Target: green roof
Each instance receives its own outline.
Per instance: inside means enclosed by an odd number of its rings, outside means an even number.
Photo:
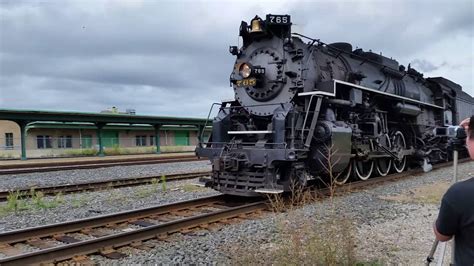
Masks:
[[[192,125],[197,126],[206,124],[210,125],[211,121],[203,118],[183,117],[161,116],[139,115],[108,113],[77,112],[73,111],[56,111],[34,110],[6,109],[0,109],[0,120],[8,120],[20,122],[54,121],[59,122],[78,122],[101,123],[115,123],[138,124],[161,125]]]
[[[47,121],[45,122],[35,122],[28,124],[28,128],[31,129],[37,128],[40,129],[86,129],[95,130],[96,126],[92,123],[70,122],[53,122]],[[143,124],[108,124],[102,129],[107,130],[155,130],[151,125]],[[186,126],[188,125],[180,126],[165,125],[160,128],[160,130],[187,131],[196,131],[199,129],[195,126]],[[210,127],[208,126],[205,131],[210,130]]]

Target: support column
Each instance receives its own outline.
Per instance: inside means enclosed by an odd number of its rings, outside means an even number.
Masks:
[[[98,155],[99,157],[103,157],[105,156],[104,151],[102,136],[102,130],[105,125],[105,123],[96,123],[97,131],[97,138],[99,146],[99,150]]]
[[[155,131],[155,140],[156,150],[156,154],[160,154],[161,153],[160,146],[160,131],[161,125],[159,124],[155,124],[154,126],[153,124]]]
[[[196,146],[201,147],[202,147],[202,141],[203,141],[202,137],[204,130],[204,126],[202,125],[198,125],[198,136],[197,134],[198,141],[198,145]]]
[[[20,134],[21,152],[21,160],[27,160],[26,147],[26,135],[27,131],[26,129],[28,122],[26,121],[16,121],[20,128]]]

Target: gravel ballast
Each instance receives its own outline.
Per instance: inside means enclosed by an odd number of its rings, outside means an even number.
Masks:
[[[117,260],[110,260],[100,256],[92,256],[94,261],[101,264],[115,263],[122,264],[194,264],[198,263],[213,264],[226,264],[240,262],[248,256],[247,251],[264,252],[275,249],[285,233],[292,232],[288,228],[297,228],[303,220],[314,224],[314,232],[323,234],[326,225],[342,217],[350,224],[354,235],[354,252],[358,262],[379,262],[386,264],[418,265],[423,263],[431,247],[433,239],[432,224],[437,215],[439,203],[427,203],[423,201],[406,201],[397,199],[401,194],[412,195],[415,188],[423,188],[434,184],[450,182],[452,175],[452,166],[412,177],[361,190],[343,194],[332,199],[325,199],[285,213],[267,214],[260,219],[247,220],[240,223],[223,226],[216,231],[203,230],[188,234],[174,234],[166,241],[150,240],[156,246],[149,251],[142,251],[131,248],[123,250],[130,256]],[[186,185],[189,181],[168,182],[167,192],[163,192],[160,187],[144,186],[64,196],[64,203],[53,209],[33,209],[5,216],[0,219],[0,227],[2,231],[82,218],[125,210],[205,196],[218,193],[206,188],[191,189]],[[459,176],[466,178],[474,175],[474,161],[459,165]],[[445,262],[449,259],[449,250]],[[255,258],[261,260],[264,256]],[[155,189],[149,196],[151,189]]]
[[[199,182],[197,178],[191,180],[173,181],[166,184],[165,191],[161,183],[153,185],[147,185],[132,187],[128,187],[91,192],[64,195],[59,198],[55,197],[45,197],[42,201],[50,205],[58,205],[53,207],[42,207],[30,200],[25,200],[27,205],[27,209],[17,212],[11,211],[0,213],[0,232],[67,221],[85,218],[117,212],[149,207],[157,205],[165,204],[207,196],[214,195],[219,193],[208,188],[199,187],[192,184]],[[7,203],[0,203],[2,207]]]
[[[94,169],[84,169],[36,173],[9,175],[0,175],[0,190],[13,190],[21,188],[27,188],[35,186],[51,186],[65,184],[85,183],[95,181],[101,181],[125,178],[167,174],[182,173],[205,171],[210,171],[211,167],[209,161],[202,161],[182,162],[144,165],[122,166],[110,167]]]
[[[335,197],[332,201],[326,199],[286,213],[270,214],[261,219],[251,220],[237,224],[224,226],[217,232],[208,231],[198,232],[194,235],[187,235],[175,234],[170,241],[159,241],[153,240],[157,245],[153,250],[145,252],[135,250],[129,257],[116,261],[120,264],[148,264],[161,263],[165,264],[184,263],[228,264],[234,262],[239,253],[228,252],[236,247],[245,255],[247,251],[252,250],[265,252],[274,248],[282,232],[282,224],[295,224],[302,220],[312,221],[316,224],[325,222],[328,217],[343,217],[353,225],[355,237],[355,253],[357,261],[387,264],[419,265],[424,263],[433,242],[432,224],[437,216],[439,204],[414,203],[407,203],[382,199],[387,196],[406,193],[415,188],[440,182],[449,182],[452,177],[452,166],[424,174],[375,187]],[[474,175],[474,161],[459,165],[459,176],[466,178]],[[95,255],[94,260],[100,263],[111,261]],[[449,247],[446,252],[445,263],[449,262]]]

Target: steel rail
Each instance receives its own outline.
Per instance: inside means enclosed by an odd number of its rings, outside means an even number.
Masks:
[[[135,177],[118,179],[114,179],[102,181],[97,181],[81,183],[39,187],[33,186],[29,188],[10,189],[8,190],[0,191],[0,201],[4,201],[13,193],[18,193],[22,198],[31,197],[32,192],[41,192],[45,195],[57,195],[58,193],[67,194],[88,191],[95,191],[113,188],[150,184],[154,182],[162,182],[161,178],[165,175],[165,182],[196,178],[206,176],[210,176],[212,172],[205,171],[203,172],[196,172],[186,173],[155,175],[139,177]]]
[[[243,214],[250,213],[267,208],[266,201],[262,200],[257,202],[244,204],[239,206],[186,218],[138,229],[133,231],[120,233],[79,242],[28,253],[0,259],[0,265],[23,265],[42,262],[55,262],[69,259],[78,255],[84,255],[94,253],[102,250],[108,247],[116,248],[130,244],[137,241],[142,241],[154,238],[159,235],[173,233],[185,228],[192,228],[226,219],[237,217]]]
[[[382,176],[372,177],[366,180],[358,180],[349,182],[342,185],[338,185],[334,184],[331,188],[327,187],[319,188],[315,188],[309,191],[317,195],[328,196],[333,192],[338,195],[345,192],[353,192],[350,190],[355,189],[355,190],[372,186],[381,185],[388,182],[394,182],[394,181],[411,177],[424,173],[422,169],[418,168],[413,168],[400,173],[394,173],[386,176]],[[452,166],[453,162],[445,162],[434,165],[432,170],[436,170],[450,166]],[[465,158],[458,161],[459,164],[464,163],[471,161],[469,158]]]
[[[123,166],[166,163],[195,161],[204,160],[196,157],[197,156],[183,156],[181,157],[151,158],[136,158],[101,161],[85,161],[45,163],[13,165],[0,165],[0,175],[45,172],[69,170],[102,168],[106,167]]]
[[[113,223],[119,223],[131,219],[135,219],[148,216],[154,214],[163,214],[175,210],[184,209],[211,203],[214,202],[222,202],[227,198],[223,195],[217,195],[174,203],[127,211],[98,216],[60,223],[11,231],[5,232],[0,234],[0,243],[18,243],[33,238],[49,236],[53,234],[64,233],[68,233],[78,231],[84,228],[93,227],[97,227]]]
[[[359,180],[347,183],[343,185],[339,186],[335,186],[334,190],[336,193],[349,189],[358,189],[367,187],[375,185],[380,185],[387,182],[393,182],[400,179],[403,179],[425,173],[421,168],[413,168],[415,169],[410,169],[400,173],[395,173],[385,176],[379,176],[370,178],[367,180]],[[452,166],[453,162],[444,162],[437,164],[433,165],[433,170],[435,170],[447,167]],[[322,193],[320,194],[326,195],[331,192],[329,188],[322,188],[317,190],[317,193]],[[471,161],[469,158],[465,158],[458,161],[459,164],[464,163]]]
[[[193,158],[198,158],[193,155],[180,155],[178,156],[144,157],[128,157],[124,156],[123,158],[96,157],[89,160],[79,161],[82,157],[76,157],[56,158],[57,159],[78,159],[73,161],[56,161],[52,162],[48,160],[55,159],[55,158],[40,158],[38,162],[31,162],[27,161],[23,164],[4,164],[0,165],[0,169],[11,169],[36,167],[55,166],[72,165],[77,164],[84,165],[88,164],[105,163],[118,163],[122,162],[145,161],[165,160],[170,159]],[[41,160],[45,160],[42,163]]]

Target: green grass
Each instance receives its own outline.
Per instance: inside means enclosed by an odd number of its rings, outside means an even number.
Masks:
[[[165,192],[167,191],[167,187],[166,176],[164,175],[161,176],[161,181],[162,191]]]
[[[149,187],[140,187],[134,192],[134,196],[138,198],[146,198],[156,193],[157,192],[153,189]]]
[[[10,159],[15,157],[15,155],[10,153],[6,154],[0,153],[0,159]]]
[[[127,197],[119,190],[115,189],[111,189],[109,192],[109,194],[106,200],[109,204],[115,203],[115,204],[122,201],[127,200]]]
[[[181,186],[181,189],[186,192],[196,192],[205,190],[205,188],[198,186],[197,186],[193,184],[185,184]]]
[[[44,209],[55,208],[64,203],[64,199],[62,194],[60,193],[56,194],[55,197],[46,199],[41,191],[36,191],[32,188],[30,191],[30,196],[31,198],[29,202],[30,202],[31,206],[37,209]]]
[[[229,250],[225,251],[227,254],[231,254],[231,263],[235,265],[293,265],[356,265],[357,261],[355,255],[355,234],[354,229],[350,221],[346,219],[335,217],[324,222],[318,222],[314,219],[301,217],[293,217],[291,222],[288,220],[283,220],[277,223],[275,238],[268,243],[263,245],[236,245],[233,243]]]
[[[151,181],[150,185],[147,185],[138,187],[134,193],[134,196],[140,198],[145,198],[153,195],[157,193],[158,193],[161,184],[161,190],[164,192],[168,191],[167,190],[167,185],[166,178],[163,174],[160,179],[154,178]]]
[[[65,152],[66,155],[77,156],[93,156],[97,155],[98,151],[97,150],[92,148],[87,148],[89,149],[83,149],[69,150]]]
[[[25,195],[17,191],[13,191],[8,194],[6,204],[0,206],[0,215],[7,215],[11,213],[16,213],[27,210],[35,210],[55,208],[59,206],[64,203],[64,199],[62,194],[60,193],[51,198],[51,197],[46,198],[42,192],[36,191],[32,188],[29,193],[29,198]]]
[[[0,212],[4,215],[12,212],[16,213],[20,211],[28,209],[28,205],[26,203],[23,199],[22,200],[23,196],[19,191],[12,191],[14,192],[9,192],[9,196],[8,194],[7,199],[6,205],[2,206],[1,210],[0,208]]]
[[[376,261],[361,262],[357,262],[356,261],[355,266],[382,266],[387,264],[380,260],[374,260]]]
[[[75,208],[79,208],[84,206],[88,203],[90,199],[87,194],[83,194],[81,195],[74,195],[74,196],[71,201],[71,205]]]

